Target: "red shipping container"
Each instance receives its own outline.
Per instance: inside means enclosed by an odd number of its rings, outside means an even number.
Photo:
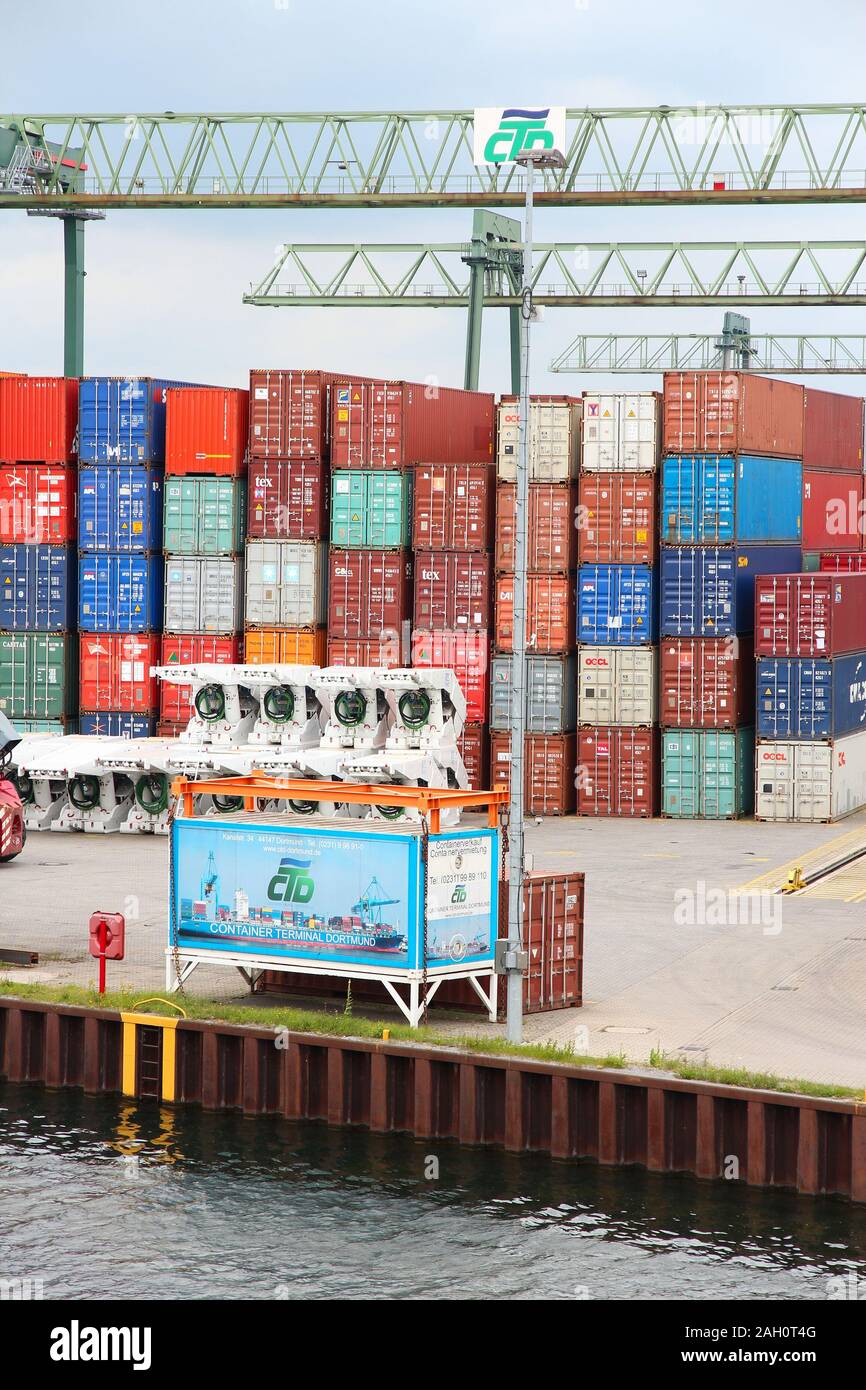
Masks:
[[[410,622],[412,605],[412,557],[409,551],[355,550],[332,548],[330,552],[329,573],[329,611],[328,628],[329,638],[389,639],[400,645],[403,635],[403,624]]]
[[[816,390],[807,385],[805,392],[803,458],[804,468],[863,473],[864,411],[866,404],[863,398]]]
[[[664,373],[664,450],[677,453],[725,453],[742,452],[785,457],[803,457],[804,388],[796,384],[755,375],[726,371],[689,371]]]
[[[754,721],[755,677],[754,649],[751,637],[729,637],[725,638],[667,638],[660,641],[659,719],[662,726],[688,728],[734,728]]]
[[[863,526],[864,478],[851,473],[807,470],[803,472],[802,548],[808,551],[833,549],[855,551],[860,549]]]
[[[487,718],[489,672],[489,637],[487,631],[428,631],[416,629],[412,635],[412,665],[421,668],[445,668],[453,671],[465,695],[467,704],[466,722],[485,722]]]
[[[58,544],[76,540],[77,471],[61,465],[25,464],[0,468],[0,543]]]
[[[249,465],[248,482],[248,532],[250,537],[271,539],[314,540],[327,538],[328,484],[327,464],[309,460],[252,460]]]
[[[9,376],[0,378],[0,463],[14,463],[32,462],[58,464],[71,462],[75,459],[74,444],[78,421],[78,378],[32,376]]]
[[[440,629],[486,630],[490,626],[491,564],[489,556],[468,553],[418,551],[415,556],[414,624],[426,631]]]
[[[533,654],[566,653],[574,648],[576,635],[576,590],[573,576],[529,574],[527,578],[527,643]],[[496,601],[495,646],[498,651],[507,652],[512,650],[513,630],[514,583],[512,575],[500,575],[496,581]]]
[[[583,872],[572,872],[567,874],[529,874],[524,880],[523,903],[523,937],[528,956],[528,966],[524,981],[524,997],[528,996],[528,1012],[540,1012],[555,1008],[576,1007],[582,1004],[585,881]],[[507,934],[507,891],[500,899],[505,928],[499,935]]]
[[[524,769],[524,787],[525,809],[528,814],[539,816],[573,814],[575,806],[575,782],[576,736],[572,734],[529,734],[525,736]],[[510,731],[491,733],[491,780],[494,786],[510,787],[511,739]]]
[[[758,656],[796,657],[828,657],[866,649],[866,574],[834,574],[807,573],[786,575],[758,575],[755,581],[755,651]]]
[[[485,551],[492,546],[494,526],[496,475],[490,464],[468,463],[423,463],[416,466],[414,481],[413,526],[413,548],[420,549],[464,551]]]
[[[185,730],[187,726],[187,720],[181,723],[170,721],[158,721],[156,728],[156,733],[159,738],[178,738]]]
[[[458,750],[466,768],[470,790],[485,791],[490,789],[488,785],[488,740],[486,727],[480,723],[467,723],[458,739]]]
[[[851,553],[823,552],[820,556],[819,564],[821,572],[851,572],[858,573],[866,570],[866,554],[859,552],[855,554]]]
[[[654,563],[657,546],[656,475],[638,475],[622,473],[584,473],[580,480],[577,525],[579,562],[584,563]]]
[[[599,726],[583,730],[578,734],[577,757],[577,811],[579,815],[596,816],[651,817],[658,815],[660,790],[659,779],[659,739],[657,730],[619,726]]]
[[[318,462],[327,461],[329,454],[330,393],[337,374],[321,371],[256,369],[250,371],[249,410],[249,451],[251,459],[305,459]]]
[[[369,381],[352,377],[335,383],[331,392],[331,461],[334,468],[382,469],[408,467],[420,462],[490,462],[493,454],[494,416],[494,395],[404,382]]]
[[[529,511],[527,533],[527,569],[541,573],[569,573],[577,564],[577,487],[567,484],[529,483]],[[497,571],[510,572],[514,566],[514,531],[516,508],[516,484],[499,483],[496,496],[495,561]]]
[[[234,636],[201,635],[163,636],[159,664],[166,666],[185,666],[198,663],[237,664],[241,663],[241,638]],[[160,682],[160,718],[162,722],[184,729],[193,713],[191,691],[190,686]]]
[[[401,639],[378,641],[343,639],[329,639],[327,646],[327,662],[329,666],[372,667],[395,669],[403,667],[407,664],[403,659],[402,644]]]
[[[166,394],[166,473],[172,475],[198,474],[232,476],[241,475],[245,469],[247,449],[249,393],[244,389],[213,387],[182,388],[169,388]]]
[[[159,701],[158,680],[150,675],[151,667],[159,664],[160,640],[159,635],[107,634],[80,634],[80,707],[82,712],[122,712],[151,713],[156,711]]]

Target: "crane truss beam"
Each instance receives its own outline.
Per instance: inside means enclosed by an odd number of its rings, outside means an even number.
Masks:
[[[615,372],[648,373],[687,369],[699,370],[718,369],[722,366],[722,350],[718,335],[682,334],[657,335],[611,334],[578,336],[550,365],[549,371],[560,373]],[[866,374],[866,335],[760,335],[751,334],[749,338],[750,370],[778,374]]]

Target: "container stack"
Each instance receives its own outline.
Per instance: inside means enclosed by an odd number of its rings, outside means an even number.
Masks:
[[[583,435],[577,521],[578,551],[577,808],[581,815],[647,817],[658,814],[659,738],[657,725],[658,611],[658,472],[661,432],[661,404],[658,392],[605,394],[583,393]]]
[[[752,813],[754,795],[753,641],[755,576],[800,570],[803,485],[804,389],[795,384],[737,372],[673,372],[664,378],[664,452],[661,483],[661,633],[662,813],[671,817],[734,818]]]
[[[200,387],[168,390],[163,538],[165,557],[165,629],[161,644],[161,666],[212,662],[220,665],[240,661],[243,606],[243,556],[247,506],[248,391],[234,388]],[[185,727],[193,712],[190,687],[160,682],[160,733],[172,737]]]
[[[76,479],[74,442],[78,416],[78,381],[71,378],[19,376],[0,378],[0,709],[21,731],[74,732],[77,709],[78,652],[75,631],[75,525]]]
[[[582,412],[582,401],[568,396],[533,396],[530,400],[529,439],[529,512],[527,520],[527,689],[524,796],[527,813],[536,816],[571,814],[575,810],[576,716],[575,569],[578,551],[575,520]],[[511,654],[513,647],[514,553],[517,459],[519,444],[519,403],[515,397],[502,397],[497,419],[497,477],[495,561],[495,646],[491,682],[491,781],[508,784],[511,752]]]

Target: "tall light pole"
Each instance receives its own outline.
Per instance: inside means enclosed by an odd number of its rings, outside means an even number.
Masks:
[[[536,168],[563,167],[566,161],[558,150],[528,150],[516,155],[516,161],[525,169],[526,185],[521,316],[521,378],[516,498],[516,507],[511,679],[511,705],[512,711],[510,777],[508,944],[505,959],[507,989],[506,1000],[506,1036],[510,1042],[521,1042],[523,1030],[523,975],[525,967],[522,924],[524,862],[524,757],[526,710],[527,539],[529,491],[530,373],[530,327],[533,316],[532,293],[532,226],[534,173]]]

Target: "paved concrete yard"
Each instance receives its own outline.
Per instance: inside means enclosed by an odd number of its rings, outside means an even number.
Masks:
[[[552,820],[528,828],[527,845],[537,870],[584,869],[587,875],[585,1007],[527,1019],[527,1039],[573,1040],[585,1028],[578,1045],[592,1053],[621,1052],[642,1061],[653,1047],[723,1064],[857,1086],[866,1085],[866,904],[806,896],[749,902],[755,921],[727,923],[727,893],[811,849],[866,826],[866,812],[835,826],[770,826],[747,822]],[[127,960],[109,968],[110,984],[162,989],[166,914],[167,842],[123,836],[96,837],[45,833],[32,835],[21,858],[1,869],[0,942],[40,950],[39,971],[9,971],[12,977],[84,982],[95,978],[95,963],[86,955],[86,922],[94,908],[124,910],[129,922]],[[239,997],[236,972],[200,967],[188,984],[189,991],[215,997]]]

